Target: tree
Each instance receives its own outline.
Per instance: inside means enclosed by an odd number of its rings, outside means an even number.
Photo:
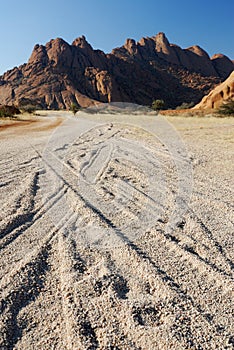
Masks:
[[[162,100],[156,99],[158,100],[154,100],[152,103],[152,109],[157,111],[163,109],[164,109],[165,105],[165,104],[164,100]]]
[[[76,103],[72,103],[70,109],[72,112],[74,116],[77,112],[78,112],[80,108]]]

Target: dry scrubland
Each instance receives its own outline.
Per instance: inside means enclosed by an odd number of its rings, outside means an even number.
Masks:
[[[106,124],[88,131],[70,145],[63,133],[63,114],[51,113],[50,117],[38,117],[33,120],[18,121],[0,121],[0,197],[1,203],[0,224],[0,290],[1,294],[0,315],[0,349],[42,350],[63,349],[143,349],[233,349],[234,341],[232,320],[233,310],[233,179],[234,123],[232,118],[200,118],[166,117],[184,141],[193,170],[193,183],[192,194],[184,216],[170,233],[166,228],[175,204],[175,198],[178,185],[176,175],[175,163],[164,145],[151,135],[137,127],[121,125],[117,116]],[[153,203],[148,193],[153,164],[159,173],[166,176],[166,188],[160,188],[161,182],[155,184],[155,194],[165,200]],[[134,237],[134,224],[140,221],[142,208],[149,202],[148,213],[154,219],[147,229]],[[52,162],[42,160],[44,150],[54,130],[58,125],[57,136],[62,147],[57,148],[51,145]],[[103,233],[109,231],[121,241],[128,233],[131,237],[128,243],[117,244],[105,249],[102,245]],[[77,183],[76,174],[81,174],[86,182],[90,180],[92,193],[83,193]],[[138,145],[142,149],[143,155],[129,151]],[[95,192],[98,196],[100,209],[92,201]],[[105,148],[110,145],[109,159],[105,159]],[[148,116],[151,123],[157,123],[157,116]],[[64,202],[70,209],[62,217]],[[129,149],[120,149],[124,143],[129,145]],[[87,120],[100,117],[87,115]],[[63,169],[58,166],[63,159]]]

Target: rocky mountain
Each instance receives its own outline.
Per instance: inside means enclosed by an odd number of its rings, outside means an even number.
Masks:
[[[214,88],[208,95],[203,97],[202,101],[193,108],[195,109],[216,109],[224,102],[228,100],[234,99],[234,70],[230,75],[225,81]]]
[[[146,105],[151,105],[153,99],[162,99],[166,101],[168,107],[174,107],[184,102],[191,102],[198,103],[204,95],[208,93],[217,84],[225,80],[234,68],[233,62],[226,56],[219,54],[210,58],[206,52],[198,46],[194,46],[184,49],[174,44],[170,44],[164,33],[160,33],[150,38],[142,38],[138,43],[131,39],[127,39],[125,44],[119,48],[115,48],[110,54],[106,54],[100,50],[94,50],[84,36],[78,38],[70,45],[62,39],[58,38],[52,40],[45,45],[36,45],[27,63],[6,72],[0,79],[0,104],[13,104],[18,105],[33,103],[43,108],[58,109],[69,108],[72,102],[85,107],[96,104],[98,102],[129,102]]]

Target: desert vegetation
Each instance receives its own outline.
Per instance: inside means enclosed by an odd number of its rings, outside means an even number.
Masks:
[[[234,100],[231,100],[231,99],[227,101],[222,104],[217,111],[217,113],[220,117],[220,115],[229,116],[234,116]]]
[[[24,105],[20,106],[20,109],[22,113],[34,114],[35,113],[37,108],[35,108],[37,107],[31,104],[26,104],[28,105]]]
[[[176,107],[176,110],[190,109],[190,108],[194,107],[194,102],[186,103],[188,102],[183,102],[181,105]]]
[[[70,111],[74,114],[72,115],[76,115],[76,113],[80,110],[80,106],[78,104],[74,103],[72,103],[70,107]]]
[[[164,109],[165,109],[165,101],[161,99],[157,99],[153,101],[152,104],[152,109],[158,111]]]
[[[15,116],[20,114],[20,110],[14,106],[2,105],[0,105],[0,118],[14,118]]]

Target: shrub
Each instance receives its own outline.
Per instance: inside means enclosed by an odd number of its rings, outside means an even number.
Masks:
[[[164,100],[162,100],[156,99],[158,100],[154,100],[152,103],[152,109],[158,111],[165,108],[165,104]]]
[[[33,99],[25,98],[20,98],[18,102],[18,108],[24,113],[34,114],[36,110],[41,109],[41,102],[37,100]]]
[[[24,105],[20,106],[20,111],[21,109],[22,113],[25,113],[34,114],[37,108],[36,106],[31,104],[26,104],[28,105]]]
[[[74,116],[80,109],[80,105],[79,107],[76,103],[72,103],[70,107],[70,112],[71,110]]]
[[[12,118],[13,117],[16,115],[20,114],[20,110],[14,106],[2,105],[0,107],[0,117],[8,117]]]
[[[186,103],[188,102],[183,102],[181,105],[176,107],[176,110],[185,109],[189,109],[193,107],[195,105],[194,102]]]
[[[234,116],[234,100],[228,100],[222,104],[217,111],[218,114],[221,115],[230,116]]]

